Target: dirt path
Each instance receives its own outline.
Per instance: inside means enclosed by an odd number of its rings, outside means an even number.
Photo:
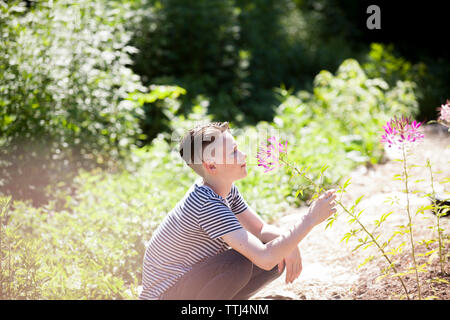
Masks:
[[[325,230],[326,222],[318,226],[300,243],[303,268],[300,276],[293,284],[285,284],[285,274],[251,298],[254,299],[399,299],[394,293],[401,293],[402,287],[397,279],[389,279],[377,282],[374,280],[380,273],[380,268],[387,266],[383,257],[377,258],[357,270],[358,265],[371,254],[377,255],[376,247],[350,252],[356,242],[352,240],[347,244],[340,242],[345,233],[356,226],[348,224],[346,214],[342,213],[332,227]],[[365,195],[357,208],[366,209],[360,219],[368,226],[373,227],[373,221],[388,211],[396,210],[383,225],[383,233],[390,235],[400,224],[407,225],[407,215],[405,210],[406,196],[402,191],[405,187],[401,181],[393,181],[393,175],[402,172],[402,162],[392,161],[392,155],[387,154],[387,162],[370,168],[360,167],[350,175],[352,183],[342,201],[345,205],[352,205],[357,198]],[[425,137],[420,147],[420,152],[409,158],[408,162],[424,166],[428,157],[431,162],[433,171],[442,171],[434,176],[436,182],[450,177],[450,133],[437,126],[424,126]],[[410,169],[410,190],[422,191],[411,196],[410,201],[413,214],[420,206],[432,203],[428,199],[423,197],[424,192],[430,190],[428,168],[415,167]],[[427,227],[435,224],[436,217],[429,211],[414,217],[413,223],[415,227],[413,234],[416,242],[425,239],[435,238],[436,232]],[[450,284],[437,284],[426,278],[422,281],[428,285],[428,295],[434,295],[441,299],[450,299]],[[285,229],[306,212],[307,207],[289,209],[276,224]],[[409,242],[405,243],[403,254],[399,256],[400,266],[406,268],[410,265],[410,251]],[[450,192],[450,183],[442,184],[435,182],[436,193]],[[450,219],[446,217],[441,219],[441,226],[448,235]],[[405,280],[414,292],[414,274]],[[399,201],[392,205],[384,202],[390,197]],[[434,268],[433,275],[437,274],[436,262],[429,268]],[[402,240],[408,242],[409,237]]]

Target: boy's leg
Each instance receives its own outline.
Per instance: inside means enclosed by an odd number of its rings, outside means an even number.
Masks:
[[[272,269],[268,271],[260,268],[255,265],[254,264],[252,276],[250,280],[247,285],[238,292],[232,299],[235,300],[248,300],[252,296],[259,291],[268,284],[276,279],[283,273],[284,269],[280,272],[278,272],[278,264]]]
[[[251,278],[254,266],[252,262],[236,251],[231,249],[221,253],[193,266],[191,270],[180,278],[175,285],[170,288],[162,295],[162,299],[173,300],[227,300],[231,299],[241,290],[246,286]]]

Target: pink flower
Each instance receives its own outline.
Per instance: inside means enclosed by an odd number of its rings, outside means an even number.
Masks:
[[[281,153],[287,154],[287,140],[283,145],[278,141],[276,137],[273,136],[268,139],[269,144],[267,146],[261,145],[260,149],[257,153],[258,166],[261,166],[265,168],[265,173],[272,170],[277,167],[281,166],[279,161]]]
[[[440,115],[438,121],[442,124],[448,127],[450,127],[450,101],[448,100],[447,100],[445,105],[441,105],[440,109],[439,107]]]
[[[418,122],[414,120],[413,122],[407,117],[402,116],[402,118],[396,118],[392,119],[383,127],[385,131],[385,135],[382,135],[381,142],[386,144],[389,148],[393,146],[397,147],[398,149],[402,149],[402,147],[409,147],[413,143],[418,141],[424,138],[424,135],[420,132],[419,128],[422,124],[422,122]]]

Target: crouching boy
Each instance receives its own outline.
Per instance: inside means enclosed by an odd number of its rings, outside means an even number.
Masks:
[[[300,274],[302,268],[300,251],[298,245],[311,229],[334,213],[335,190],[329,190],[318,198],[310,207],[307,213],[286,232],[265,223],[245,201],[234,182],[247,176],[246,155],[240,151],[229,129],[227,122],[221,123],[216,122],[197,127],[189,131],[180,143],[180,155],[193,170],[200,176],[174,208],[168,214],[153,234],[145,253],[143,264],[143,288],[139,299],[167,299],[171,300],[212,299],[217,300],[248,299],[266,285],[278,277],[286,268],[286,284],[294,281]]]

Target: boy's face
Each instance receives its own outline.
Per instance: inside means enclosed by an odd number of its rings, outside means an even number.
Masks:
[[[240,151],[232,135],[227,130],[217,136],[215,141],[206,147],[204,151],[204,159],[203,168],[206,175],[213,176],[222,180],[235,181],[243,178],[247,176],[247,171],[245,159],[247,158],[246,154]]]

